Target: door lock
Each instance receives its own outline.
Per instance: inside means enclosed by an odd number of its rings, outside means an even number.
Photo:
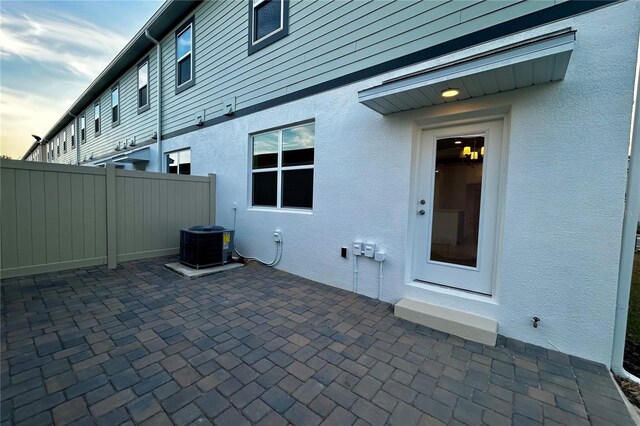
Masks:
[[[418,211],[418,214],[421,215],[425,215],[425,210],[422,209]]]

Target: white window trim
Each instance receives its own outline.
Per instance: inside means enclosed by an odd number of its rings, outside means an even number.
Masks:
[[[111,122],[114,126],[115,125],[120,123],[120,89],[119,82],[118,84],[114,86],[111,90]],[[113,109],[117,107],[117,120],[113,121]],[[114,100],[113,98],[114,92],[117,92],[117,103],[114,104]]]
[[[102,118],[100,101],[94,104],[94,135],[98,137],[101,133],[102,129],[102,123],[101,118]],[[98,122],[98,130],[96,133],[96,124],[95,126],[97,120]],[[96,112],[96,107],[97,109],[97,115]]]
[[[192,53],[193,51],[194,37],[193,24],[189,23],[176,37],[176,44],[182,34],[184,34],[187,30],[191,29],[191,39],[190,48],[189,52],[178,58],[176,58],[176,66],[178,77],[179,73],[178,67],[179,63],[189,55],[190,66],[190,70],[189,79],[180,84],[177,85],[177,89],[178,88],[189,83],[193,80],[193,57]]]
[[[281,176],[283,171],[311,169],[315,169],[315,154],[314,157],[314,163],[310,165],[282,166],[282,156],[283,131],[290,129],[315,124],[313,121],[257,133],[250,135],[251,152],[250,161],[251,166],[250,169],[251,174],[249,182],[249,195],[250,199],[248,204],[252,210],[292,211],[303,212],[312,212],[314,208],[296,207],[282,207],[282,180]],[[254,148],[253,139],[257,136],[274,132],[278,132],[278,162],[276,167],[253,169],[253,150]],[[254,173],[273,172],[277,171],[276,182],[277,187],[276,196],[276,206],[258,205],[253,205],[253,177]],[[312,184],[312,201],[315,192]],[[314,155],[315,153],[315,130],[314,132]]]
[[[180,153],[183,152],[187,151],[191,151],[191,150],[190,146],[189,148],[183,148],[176,150],[168,152],[165,152],[165,157],[164,166],[166,170],[165,171],[168,175],[169,173],[169,166],[168,162],[170,154],[178,154],[177,173],[175,174],[179,175],[183,175],[188,176],[188,175],[180,173]],[[191,167],[191,163],[192,165],[191,159],[189,163]]]
[[[150,72],[149,65],[149,60],[146,60],[138,65],[137,72],[137,90],[136,94],[137,104],[138,109],[142,109],[148,106],[150,101],[149,80],[149,76]],[[140,74],[141,70],[146,64],[146,84],[140,87]],[[144,105],[140,105],[140,98],[139,94],[140,90],[145,87],[147,88],[146,93],[145,101]]]
[[[256,31],[256,7],[269,0],[254,0],[252,4],[252,25],[251,32],[252,30],[252,35],[251,39],[252,45],[256,45],[272,36],[276,34],[284,29],[284,0],[280,0],[280,26],[276,29],[264,36],[259,39],[255,39]]]

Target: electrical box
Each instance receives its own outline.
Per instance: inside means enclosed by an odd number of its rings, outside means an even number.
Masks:
[[[375,243],[365,243],[363,249],[363,253],[365,257],[368,257],[373,258],[375,253]]]
[[[195,114],[195,125],[198,126],[202,126],[205,120],[205,111],[204,109],[199,111]]]
[[[359,256],[363,254],[363,243],[361,242],[353,242],[353,255],[355,256]]]
[[[234,96],[223,101],[223,114],[226,115],[231,115],[235,112],[236,106],[236,100],[235,96]]]

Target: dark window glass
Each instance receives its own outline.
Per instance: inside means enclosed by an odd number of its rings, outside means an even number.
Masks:
[[[258,40],[280,28],[281,22],[281,0],[267,0],[255,7],[254,12],[254,22],[255,28],[254,41]]]
[[[253,169],[277,167],[278,161],[278,132],[259,135],[253,137]]]
[[[174,174],[183,174],[190,175],[191,158],[190,153],[190,149],[188,149],[167,154],[167,173]]]
[[[282,172],[282,206],[285,207],[312,208],[313,194],[313,169],[304,169],[300,170],[290,170]]]
[[[282,138],[282,145],[283,153],[282,166],[312,165],[314,162],[314,124],[283,130]]]
[[[178,85],[188,82],[191,78],[191,57],[190,55],[178,63]]]
[[[147,86],[144,86],[138,90],[138,98],[139,98],[138,102],[139,108],[146,106],[147,102]]]
[[[148,101],[148,62],[146,62],[138,68],[138,108],[141,108],[147,105]]]
[[[112,123],[117,123],[119,119],[119,87],[117,87],[112,90],[111,98],[112,110]]]
[[[97,103],[94,107],[94,119],[95,129],[95,133],[99,133],[100,131],[100,105],[98,104]]]
[[[253,173],[253,185],[252,204],[256,206],[271,206],[275,207],[277,204],[277,172],[273,171],[274,172],[269,172]]]

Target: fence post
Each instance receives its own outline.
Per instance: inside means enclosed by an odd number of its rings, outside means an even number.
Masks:
[[[107,252],[108,268],[112,269],[117,266],[117,243],[116,239],[117,235],[116,212],[116,171],[115,164],[109,162],[106,166],[106,212],[107,234]]]
[[[210,201],[209,204],[209,223],[215,226],[216,210],[216,175],[211,173],[208,174],[209,178]]]

